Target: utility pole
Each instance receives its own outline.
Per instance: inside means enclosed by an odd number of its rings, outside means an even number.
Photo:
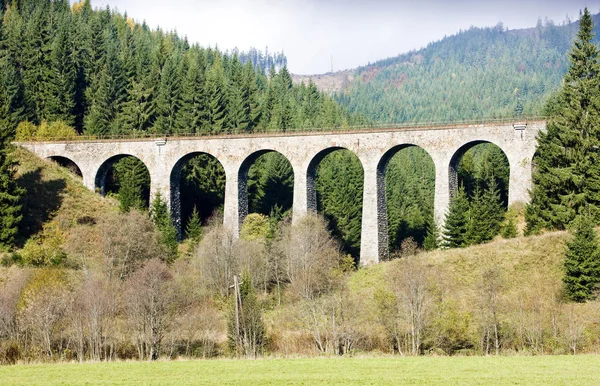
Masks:
[[[236,352],[239,356],[240,340],[240,336],[239,332],[240,326],[240,311],[239,313],[240,299],[238,275],[234,275],[234,285],[235,307],[235,314],[236,330],[235,334],[236,346]]]

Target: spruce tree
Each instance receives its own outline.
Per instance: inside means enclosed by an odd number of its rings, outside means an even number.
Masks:
[[[435,221],[432,218],[427,224],[427,231],[426,236],[423,242],[423,248],[427,251],[434,250],[439,248],[439,229]]]
[[[4,128],[0,128],[0,249],[9,249],[14,243],[18,230],[18,226],[22,218],[20,199],[24,192],[22,188],[18,187],[14,179],[16,163],[11,157],[10,152],[10,146],[5,135],[8,131]]]
[[[128,212],[132,209],[144,210],[148,203],[145,201],[143,192],[149,190],[150,179],[148,171],[146,167],[138,158],[131,157],[125,157],[115,164],[114,168],[116,180],[118,187],[118,192],[120,204],[120,210],[123,212]]]
[[[49,121],[62,121],[71,126],[75,125],[75,97],[76,75],[73,60],[73,50],[72,37],[69,26],[71,22],[70,12],[61,18],[58,22],[58,29],[52,46],[51,57],[51,70],[48,78],[49,84],[47,100],[47,112],[46,116]]]
[[[578,217],[576,230],[572,240],[567,243],[564,264],[564,272],[563,281],[566,295],[570,300],[578,302],[594,299],[596,296],[595,292],[600,284],[600,247],[594,225],[594,220],[587,213]]]
[[[469,243],[466,238],[469,224],[469,201],[463,186],[461,185],[456,194],[451,201],[448,212],[446,215],[445,220],[443,234],[444,245],[449,248],[464,247]]]
[[[580,20],[578,33],[569,55],[570,65],[558,97],[561,102],[554,107],[554,115],[548,120],[546,133],[541,133],[538,138],[536,169],[533,176],[534,185],[531,197],[531,202],[526,209],[527,233],[535,233],[543,229],[563,229],[574,220],[584,206],[588,205],[595,223],[600,222],[600,154],[598,150],[600,143],[600,86],[598,56],[598,47],[592,43],[593,33],[593,24],[591,16],[586,8]]]
[[[488,228],[490,226],[489,219],[485,216],[488,212],[484,201],[482,192],[478,185],[476,185],[474,194],[469,206],[469,220],[465,237],[466,245],[475,245],[489,240],[489,236],[490,232]]]
[[[170,263],[174,261],[177,257],[178,242],[177,239],[177,230],[172,222],[168,207],[160,192],[158,192],[152,202],[150,208],[150,215],[154,224],[159,232],[159,241],[165,248],[165,255],[163,258],[164,262]]]
[[[174,132],[176,126],[175,122],[181,103],[181,70],[179,53],[173,53],[166,61],[161,73],[161,79],[156,102],[156,120],[153,129],[154,132],[160,134],[170,134]]]
[[[205,72],[204,55],[200,53],[187,55],[190,62],[182,84],[181,97],[181,106],[177,113],[175,124],[175,128],[178,133],[195,133],[200,131],[200,127],[206,118],[206,113],[207,105],[205,84],[206,82]]]
[[[196,206],[193,207],[192,213],[187,223],[186,228],[186,237],[190,240],[195,244],[199,242],[202,237],[202,226],[200,217],[198,212]]]

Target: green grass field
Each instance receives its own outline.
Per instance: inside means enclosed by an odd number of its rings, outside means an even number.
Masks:
[[[493,357],[462,357],[314,358],[310,359],[208,360],[160,362],[131,362],[74,364],[22,365],[0,367],[0,385],[62,385],[79,384],[176,385],[333,385],[396,385],[400,384],[489,385],[600,385],[600,356],[595,355],[573,356]]]

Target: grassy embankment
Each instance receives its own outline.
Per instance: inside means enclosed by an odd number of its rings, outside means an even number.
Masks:
[[[600,383],[600,372],[596,371],[600,364],[600,356],[580,356],[485,357],[338,358],[286,359],[258,360],[210,360],[200,361],[93,363],[80,365],[75,364],[29,365],[0,367],[0,385],[43,385],[76,384],[181,385],[187,384],[201,385],[222,385],[227,384],[246,385],[337,384],[350,385],[451,384],[470,385],[492,384],[497,385],[596,385]]]
[[[83,186],[81,178],[65,169],[49,161],[43,161],[33,154],[18,147],[13,155],[19,163],[17,178],[18,184],[27,190],[23,202],[23,217],[18,242],[18,246],[22,247],[28,239],[35,238],[40,245],[51,244],[63,244],[70,232],[76,228],[96,219],[109,212],[118,210],[117,203],[114,199],[102,197],[90,191]]]

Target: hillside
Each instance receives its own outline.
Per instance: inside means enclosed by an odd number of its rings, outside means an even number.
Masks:
[[[91,359],[135,358],[137,334],[142,310],[129,307],[145,300],[145,292],[131,292],[135,288],[147,288],[142,280],[152,280],[151,272],[162,275],[160,287],[166,291],[160,299],[172,305],[162,311],[173,318],[164,327],[165,340],[159,351],[167,357],[228,355],[227,321],[230,316],[226,296],[231,278],[225,276],[223,283],[215,282],[215,264],[226,264],[232,274],[243,267],[250,270],[264,314],[266,341],[265,353],[276,355],[300,355],[367,353],[409,353],[414,350],[442,355],[460,355],[506,353],[560,354],[598,351],[600,332],[596,323],[600,301],[575,304],[563,301],[561,279],[566,231],[505,240],[498,237],[490,243],[466,248],[421,252],[413,256],[411,247],[405,248],[402,258],[353,271],[342,266],[329,270],[317,264],[305,280],[320,289],[307,298],[296,295],[299,288],[282,273],[279,291],[274,286],[274,270],[286,260],[273,261],[279,253],[287,254],[288,235],[265,244],[261,239],[227,241],[218,225],[208,229],[196,252],[185,254],[169,266],[147,261],[161,254],[146,214],[119,215],[115,201],[87,191],[76,176],[52,163],[40,160],[23,150],[18,150],[20,184],[28,186],[30,192],[25,199],[29,239],[23,249],[5,257],[4,264],[25,263],[27,267],[0,268],[0,310],[7,318],[0,320],[0,361],[8,361],[12,334],[18,330],[19,358],[26,361],[35,358],[58,359],[82,350],[77,344],[80,335],[93,334],[92,325],[79,332],[78,319],[69,317],[80,306],[87,324],[95,321],[103,325],[107,349],[116,343],[118,350],[108,354],[85,354]],[[322,247],[320,232],[310,231],[307,244],[299,244],[290,251],[318,246],[309,256],[317,262],[333,245]],[[49,325],[37,323],[38,312],[48,312],[52,317]],[[40,334],[47,334],[51,346],[44,345]],[[101,316],[94,316],[95,307],[103,307]],[[48,291],[36,292],[39,285],[47,286]],[[228,250],[213,247],[227,242]],[[51,270],[35,265],[55,265]],[[97,295],[89,299],[86,290]],[[289,234],[297,238],[301,230]],[[26,347],[38,347],[39,351],[32,351]]]
[[[322,90],[333,94],[336,100],[352,112],[361,113],[373,121],[389,123],[416,122],[445,122],[518,116],[543,116],[544,101],[558,88],[569,63],[567,53],[578,28],[577,22],[558,25],[550,21],[540,22],[535,28],[507,30],[501,24],[488,28],[472,28],[431,43],[423,49],[378,61],[352,71],[296,78],[302,80],[309,78]],[[599,42],[598,31],[600,15],[595,15],[596,35],[594,42]]]
[[[310,323],[306,314],[311,302],[290,305],[269,312],[267,318],[275,351],[311,354],[315,352],[316,332],[329,353],[338,352],[335,342],[344,341],[343,352],[381,351],[408,354],[412,353],[416,328],[422,352],[440,355],[463,355],[503,353],[540,354],[562,354],[598,351],[598,327],[596,321],[600,303],[596,301],[580,304],[564,302],[562,295],[562,266],[565,242],[568,237],[567,232],[555,232],[533,237],[521,237],[509,240],[498,239],[490,243],[466,248],[425,252],[361,269],[350,276],[341,291],[324,296],[312,305],[321,319],[316,324]]]
[[[52,262],[57,264],[64,255],[63,247],[70,235],[74,234],[80,228],[96,224],[101,218],[118,211],[118,204],[116,200],[111,198],[104,198],[90,191],[82,185],[81,178],[52,162],[41,160],[31,153],[18,147],[15,152],[15,157],[19,163],[17,175],[17,183],[26,190],[27,194],[23,198],[23,219],[20,227],[17,252],[25,255],[27,259],[32,258],[28,262],[34,265]]]

